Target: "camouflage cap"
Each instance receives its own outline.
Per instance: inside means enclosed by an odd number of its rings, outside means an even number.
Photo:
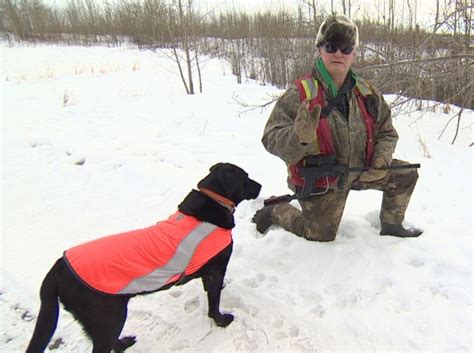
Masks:
[[[316,39],[316,46],[318,47],[326,43],[337,44],[343,46],[349,46],[358,47],[359,43],[359,37],[357,25],[350,19],[344,15],[337,14],[329,17],[321,24]]]

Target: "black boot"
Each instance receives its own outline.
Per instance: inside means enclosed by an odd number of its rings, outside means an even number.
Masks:
[[[264,234],[273,223],[271,216],[272,211],[275,205],[269,205],[271,206],[266,206],[256,212],[253,217],[252,220],[256,225],[257,229],[260,233]]]
[[[383,223],[382,221],[381,226],[380,235],[387,235],[399,237],[417,237],[423,233],[424,232],[420,229],[416,228],[410,228],[408,229],[404,228],[402,224],[393,224]]]

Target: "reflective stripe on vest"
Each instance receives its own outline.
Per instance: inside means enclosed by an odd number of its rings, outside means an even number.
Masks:
[[[200,242],[212,233],[217,227],[212,224],[204,222],[200,224],[188,234],[184,238],[179,245],[174,255],[165,266],[160,267],[148,274],[140,278],[135,279],[126,287],[118,292],[120,294],[124,294],[137,293],[145,291],[151,291],[157,288],[161,288],[169,282],[178,274],[183,274],[185,270]]]
[[[304,97],[302,101],[305,99],[312,99],[316,97],[318,88],[318,81],[314,79],[306,79],[300,81],[302,86],[303,86],[304,92]]]
[[[201,222],[192,217],[177,212],[165,220],[150,227],[97,239],[69,249],[64,254],[64,258],[77,277],[88,286],[100,292],[111,294],[132,294],[155,291],[168,284],[177,281],[182,275],[189,275],[197,271],[216,255],[232,243],[231,230],[221,228],[206,222]]]
[[[355,92],[359,108],[366,127],[367,134],[366,159],[366,165],[369,166],[373,155],[374,145],[374,117],[371,117],[365,106],[364,99],[365,96],[372,94],[371,88],[363,82],[357,80]],[[309,100],[309,110],[312,111],[317,104],[323,106],[325,102],[323,89],[318,89],[318,82],[310,72],[300,79],[295,81],[299,94],[300,101]],[[319,124],[316,131],[317,135],[316,148],[316,154],[330,155],[335,153],[330,126],[327,121],[327,117],[321,116]],[[299,170],[301,162],[289,165],[290,178],[291,184],[301,187],[304,185],[304,181],[299,175]],[[334,185],[337,180],[336,176],[322,180],[318,180],[314,183],[316,187],[325,187],[329,185]]]

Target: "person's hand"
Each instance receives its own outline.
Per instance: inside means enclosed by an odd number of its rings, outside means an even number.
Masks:
[[[321,105],[316,105],[310,114],[309,109],[309,100],[304,100],[299,107],[297,115],[294,122],[294,130],[297,136],[300,143],[305,144],[309,144],[317,140],[316,131],[319,122],[321,110]]]
[[[379,180],[384,178],[386,175],[388,171],[387,170],[379,169],[382,168],[387,166],[387,165],[386,161],[382,158],[376,158],[373,163],[373,167],[367,171],[364,172],[360,175],[359,180],[363,182],[371,182]]]

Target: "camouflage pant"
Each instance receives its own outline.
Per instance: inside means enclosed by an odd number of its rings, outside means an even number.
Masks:
[[[381,180],[370,182],[362,182],[358,180],[352,183],[348,189],[343,191],[335,191],[331,190],[322,195],[314,196],[307,200],[299,200],[302,211],[287,203],[276,205],[272,211],[271,217],[274,223],[295,234],[309,240],[320,241],[330,241],[334,240],[341,220],[349,190],[362,190],[375,189],[383,192],[380,220],[385,223],[396,224],[402,222],[418,177],[417,169],[399,169],[397,170],[389,170],[386,176]],[[408,163],[400,160],[393,160],[392,165]]]

